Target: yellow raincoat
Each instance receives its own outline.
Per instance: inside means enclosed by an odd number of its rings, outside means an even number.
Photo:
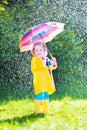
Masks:
[[[31,72],[32,72],[34,77],[33,78],[34,91],[36,95],[37,94],[44,92],[48,92],[48,94],[51,94],[55,92],[55,88],[54,81],[52,75],[52,70],[55,69],[55,67],[54,69],[51,65],[49,69],[51,70],[51,74],[49,73],[48,68],[47,66],[43,65],[43,63],[41,59],[35,56],[33,56],[31,60]]]

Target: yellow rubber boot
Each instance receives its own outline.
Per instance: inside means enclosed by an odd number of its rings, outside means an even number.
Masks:
[[[42,109],[44,114],[48,114],[48,102],[50,101],[42,101]]]
[[[35,101],[35,112],[36,114],[40,113],[40,109],[41,101]]]

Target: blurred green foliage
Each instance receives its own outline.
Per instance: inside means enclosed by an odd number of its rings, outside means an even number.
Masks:
[[[46,44],[52,53],[57,59],[58,63],[58,68],[55,72],[54,75],[57,89],[60,94],[59,93],[60,96],[62,92],[62,96],[68,93],[70,95],[75,97],[75,92],[78,96],[76,97],[81,97],[81,96],[85,97],[87,96],[82,94],[87,91],[86,90],[86,84],[87,82],[86,77],[87,71],[86,67],[87,55],[86,48],[87,50],[86,37],[86,21],[85,17],[86,9],[86,2],[85,0],[81,1],[82,0],[76,1],[72,1],[64,0],[60,1],[54,0],[56,1],[41,0],[43,1],[37,0],[24,0],[20,1],[20,0],[13,1],[5,0],[5,2],[1,1],[0,6],[0,19],[0,73],[1,71],[0,78],[0,91],[1,93],[0,98],[5,99],[3,98],[8,98],[12,99],[13,98],[20,98],[28,96],[32,97],[33,90],[32,83],[32,75],[30,71],[30,61],[31,57],[30,52],[26,52],[20,53],[19,48],[19,41],[22,35],[30,29],[31,27],[44,22],[54,21],[61,22],[65,23],[65,31],[60,34],[53,39],[52,42]],[[78,95],[77,91],[77,87],[79,92],[83,92]],[[66,87],[68,86],[69,88]]]

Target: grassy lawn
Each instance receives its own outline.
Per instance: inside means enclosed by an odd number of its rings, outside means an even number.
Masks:
[[[49,108],[51,112],[51,114],[47,115],[39,114],[41,115],[35,115],[34,112],[34,102],[31,100],[27,99],[14,101],[4,102],[4,103],[0,105],[0,130],[87,130],[87,100],[77,99],[79,100],[74,100],[68,97],[66,97],[61,100],[54,100],[50,101]]]

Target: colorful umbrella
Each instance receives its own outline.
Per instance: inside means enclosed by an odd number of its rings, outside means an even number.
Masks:
[[[38,41],[42,41],[42,42],[46,43],[52,40],[57,34],[61,33],[64,29],[64,24],[63,23],[53,22],[50,22],[46,23],[40,24],[32,28],[26,33],[23,35],[20,41],[20,43],[19,47],[21,52],[29,50],[32,50],[33,44]]]

